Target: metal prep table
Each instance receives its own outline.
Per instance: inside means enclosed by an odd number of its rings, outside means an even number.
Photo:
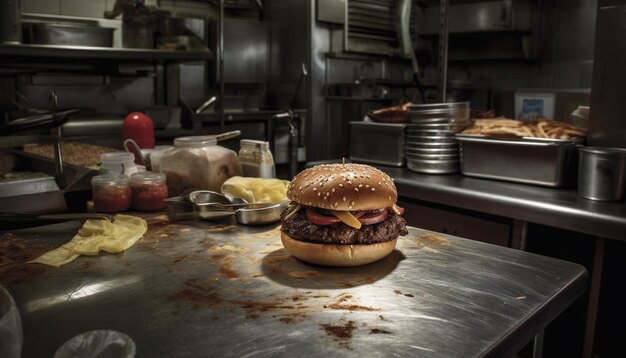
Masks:
[[[250,356],[388,356],[457,357],[513,355],[536,336],[587,289],[587,271],[580,265],[522,251],[412,228],[408,236],[400,239],[396,250],[380,262],[356,268],[329,268],[304,264],[288,255],[280,243],[278,227],[246,227],[206,222],[189,222],[152,226],[145,237],[123,254],[82,257],[58,269],[33,264],[0,266],[0,281],[14,297],[21,313],[24,329],[23,357],[52,356],[57,348],[76,334],[95,329],[114,329],[128,334],[137,344],[137,357]],[[0,237],[26,247],[23,256],[42,251],[43,246],[55,247],[69,240],[81,226],[78,221],[16,231]]]

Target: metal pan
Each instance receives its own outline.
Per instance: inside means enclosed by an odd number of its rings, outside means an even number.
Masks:
[[[447,109],[470,108],[470,102],[450,102],[448,103],[438,103],[422,104],[418,104],[410,105],[409,108],[410,111],[420,111],[424,110],[443,109]]]

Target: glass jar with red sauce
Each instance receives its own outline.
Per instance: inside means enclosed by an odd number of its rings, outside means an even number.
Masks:
[[[95,210],[98,212],[111,213],[117,213],[127,211],[131,205],[132,195],[129,176],[121,174],[106,174],[92,177],[92,196]]]
[[[168,196],[168,189],[166,183],[166,175],[162,173],[147,171],[133,174],[130,179],[130,183],[132,190],[132,207],[137,210],[142,211],[158,211],[166,208],[166,204],[165,200]]]

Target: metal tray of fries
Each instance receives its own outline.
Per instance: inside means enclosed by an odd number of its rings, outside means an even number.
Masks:
[[[509,181],[551,187],[557,187],[576,182],[576,172],[577,154],[576,145],[584,143],[584,138],[570,139],[532,138],[525,137],[517,138],[496,138],[472,134],[457,134],[457,138],[460,144],[461,162],[460,168],[463,175],[469,176]]]
[[[544,117],[540,117],[533,121],[524,121],[499,117],[498,118],[482,119],[474,119],[470,127],[463,130],[462,134],[480,134],[488,136],[499,136],[518,137],[523,138],[527,137],[534,138],[545,138],[567,140],[577,138],[585,137],[587,131],[566,123],[548,119]]]

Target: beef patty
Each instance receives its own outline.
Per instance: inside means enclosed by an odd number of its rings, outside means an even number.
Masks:
[[[317,225],[310,222],[306,217],[305,210],[301,209],[285,222],[284,220],[287,210],[282,213],[282,225],[281,230],[292,238],[300,241],[330,244],[368,244],[388,241],[394,239],[398,236],[406,236],[408,232],[404,218],[394,213],[389,213],[388,217],[383,221],[379,223],[371,225],[363,225],[360,229],[356,229],[342,223],[341,222],[329,225]]]

